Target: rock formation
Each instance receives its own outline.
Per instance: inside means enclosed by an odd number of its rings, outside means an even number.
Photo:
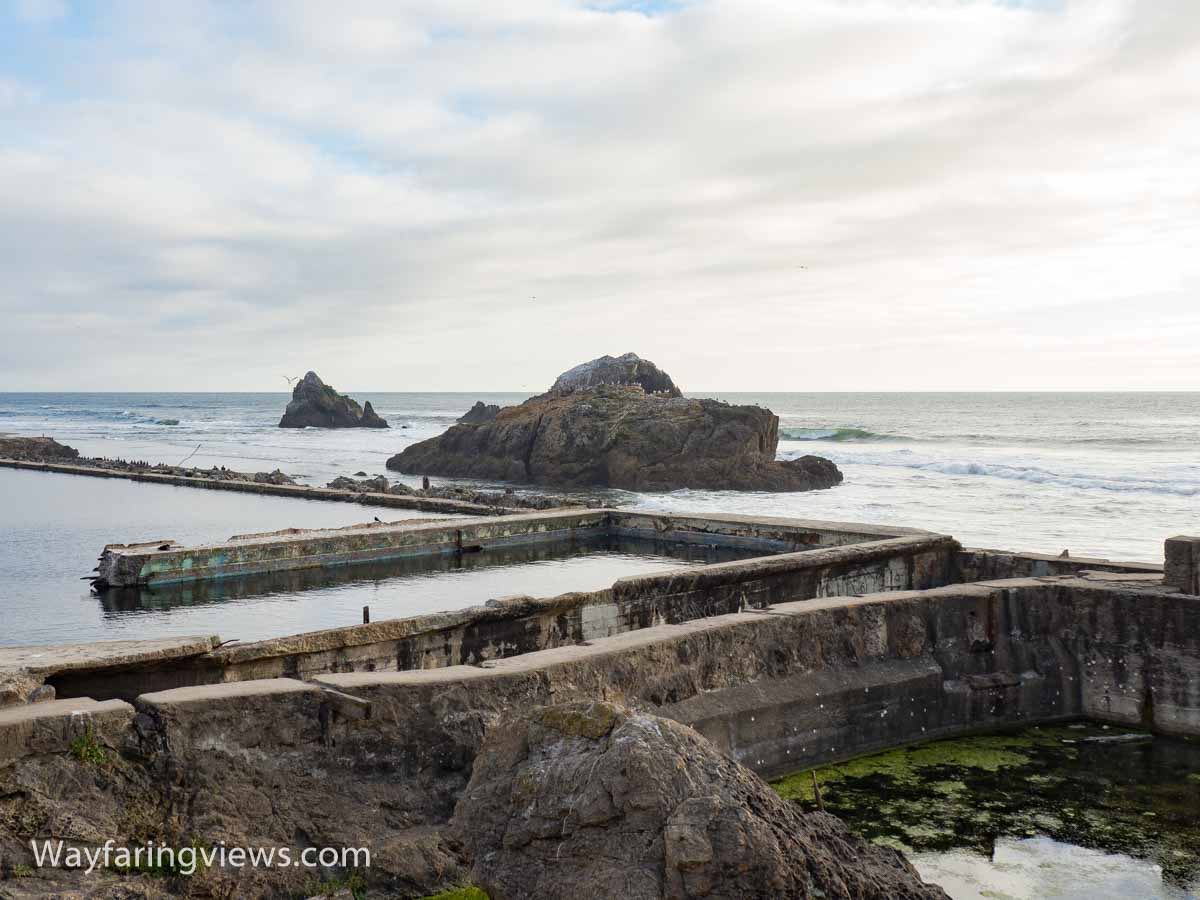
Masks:
[[[576,366],[561,374],[551,387],[551,391],[562,393],[590,389],[605,385],[638,385],[648,394],[665,394],[672,397],[681,397],[682,393],[667,373],[658,368],[653,362],[640,358],[637,354],[630,352],[616,358],[606,355]]]
[[[481,401],[477,401],[467,413],[457,419],[457,424],[480,424],[492,421],[496,416],[500,410],[500,406],[493,404],[485,404]]]
[[[352,398],[338,393],[331,387],[326,385],[314,372],[310,371],[295,385],[292,397],[278,426],[284,428],[318,427],[327,428],[345,428],[358,427],[387,428],[388,423],[376,414],[369,401],[362,407]]]
[[[201,479],[208,481],[228,481],[278,485],[297,485],[296,481],[278,469],[268,472],[247,473],[216,466],[205,469],[194,467],[160,463],[152,464],[146,461],[80,456],[78,450],[47,437],[0,437],[0,458],[64,465],[80,468],[119,472]]]
[[[537,710],[530,719],[489,730],[451,825],[472,863],[472,880],[494,900],[591,896],[644,900],[699,897],[744,898],[946,899],[942,889],[925,883],[899,853],[851,835],[837,818],[821,813],[805,814],[691,729],[676,722],[602,702],[579,702]]]
[[[775,461],[778,438],[778,418],[768,410],[754,406],[733,406],[722,402],[646,393],[641,386],[603,386],[564,393],[553,391],[501,410],[492,422],[480,425],[456,425],[437,437],[413,445],[388,460],[387,467],[404,473],[528,482],[565,487],[598,486],[650,491],[684,488],[783,491],[798,491],[831,487],[843,479],[834,463],[813,455],[786,462]]]
[[[79,459],[79,452],[74,448],[64,445],[49,437],[27,437],[5,436],[0,438],[0,458],[40,462],[73,463]]]
[[[327,483],[327,488],[358,493],[382,493],[428,499],[438,499],[473,503],[479,505],[515,509],[531,509],[542,510],[586,506],[598,507],[601,503],[593,498],[585,501],[561,495],[537,493],[517,493],[510,489],[503,491],[483,491],[461,486],[434,486],[418,489],[399,483],[391,484],[385,475],[359,479],[341,476]]]

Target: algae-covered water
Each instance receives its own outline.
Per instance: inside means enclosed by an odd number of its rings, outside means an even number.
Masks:
[[[1112,727],[1079,725],[1027,729],[1016,733],[934,742],[895,750],[815,770],[823,806],[869,840],[902,850],[926,880],[940,884],[956,900],[972,898],[1067,898],[1071,900],[1106,898],[1200,898],[1200,744],[1155,737]],[[774,782],[777,792],[810,808],[816,808],[811,770]]]

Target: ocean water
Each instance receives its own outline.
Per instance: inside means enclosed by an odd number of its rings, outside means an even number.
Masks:
[[[690,491],[642,495],[603,491],[632,506],[656,510],[728,511],[910,525],[951,533],[968,545],[1158,561],[1166,536],[1200,530],[1200,393],[848,394],[715,394],[728,402],[758,404],[772,409],[781,419],[780,457],[817,453],[836,461],[846,476],[845,484],[827,491],[791,494]],[[352,472],[383,473],[386,459],[411,443],[440,433],[477,399],[504,405],[522,401],[525,394],[351,392],[360,401],[368,400],[394,426],[387,430],[288,430],[275,427],[290,395],[280,394],[0,394],[0,432],[52,435],[88,454],[259,470],[278,467],[303,481],[320,484]],[[125,527],[137,530],[137,509],[124,510]]]

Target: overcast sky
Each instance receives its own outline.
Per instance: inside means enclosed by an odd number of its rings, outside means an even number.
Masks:
[[[574,362],[632,350],[661,364],[687,390],[1200,389],[1200,4],[1195,0],[992,2],[985,0],[802,0],[659,3],[451,0],[424,2],[145,3],[0,0],[0,390],[287,390],[281,377],[313,369],[340,388],[363,390],[541,390]]]

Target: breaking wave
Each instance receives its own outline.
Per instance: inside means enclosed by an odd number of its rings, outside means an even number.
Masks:
[[[852,427],[818,428],[785,427],[780,429],[779,434],[781,440],[796,441],[832,441],[836,442],[877,441],[907,441],[912,439],[899,435],[877,433],[864,429]]]
[[[841,464],[896,467],[951,476],[983,476],[1043,485],[1115,492],[1140,492],[1189,497],[1200,496],[1200,477],[1193,473],[1173,477],[1165,473],[1158,475],[1057,471],[1042,467],[959,460],[932,460],[904,450],[887,454],[871,455],[838,454],[834,461]]]

